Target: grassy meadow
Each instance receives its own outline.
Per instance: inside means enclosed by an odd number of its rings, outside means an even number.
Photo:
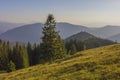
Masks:
[[[44,64],[38,65],[23,69],[9,73],[1,73],[0,76],[0,80],[120,80],[120,44],[113,44],[115,45],[106,46],[98,48],[87,50],[80,52],[77,53],[72,56],[70,56],[64,59],[58,60],[55,62],[51,64]]]

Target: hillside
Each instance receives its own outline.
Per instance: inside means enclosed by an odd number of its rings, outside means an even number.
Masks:
[[[115,42],[105,39],[100,38],[93,35],[87,32],[80,32],[78,33],[73,35],[65,39],[65,42],[69,42],[69,41],[77,39],[78,40],[85,42],[86,46],[87,49],[94,48],[107,45],[114,44]]]
[[[39,65],[24,69],[20,70],[10,73],[8,73],[0,74],[0,80],[119,80],[120,78],[120,44],[116,44],[114,45],[106,46],[94,49],[87,50],[85,51],[79,52],[72,56],[65,59],[56,61],[56,63],[50,64]]]
[[[73,35],[65,39],[65,41],[68,41],[72,39],[78,39],[82,41],[86,40],[90,38],[94,38],[93,37],[95,38],[95,36],[87,32],[80,32],[78,33]]]

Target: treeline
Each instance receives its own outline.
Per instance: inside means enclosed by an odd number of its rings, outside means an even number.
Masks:
[[[15,71],[13,70],[24,68],[29,66],[29,60],[27,51],[25,47],[26,46],[22,46],[17,43],[16,44],[15,46],[11,47],[9,42],[3,42],[1,39],[0,42],[0,70],[5,70],[9,72],[11,71]]]
[[[59,42],[56,42],[51,44],[51,43],[50,39],[43,43],[37,44],[32,45],[32,44],[28,42],[29,43],[25,46],[26,45],[22,45],[18,43],[17,43],[13,46],[10,45],[10,42],[7,42],[0,40],[0,70],[6,70],[8,72],[14,71],[20,69],[24,68],[38,64],[47,63],[45,62],[50,62],[50,63],[57,59],[60,59],[66,57],[68,55],[72,55],[78,51],[80,51],[85,49],[85,45],[83,45],[83,42],[78,41],[76,42],[75,40],[71,40],[71,41],[65,44],[64,44],[63,40],[60,39],[60,37],[58,38]],[[48,42],[49,44],[47,47]],[[79,42],[79,44],[77,43]],[[76,47],[77,45],[77,49]]]
[[[72,38],[74,39],[70,39],[66,41],[65,42],[66,47],[67,51],[68,52],[66,53],[71,55],[79,51],[85,50],[88,49],[95,48],[108,45],[115,44],[117,43],[106,39],[103,39],[99,38],[92,36],[94,37],[91,37],[85,40],[78,39]]]

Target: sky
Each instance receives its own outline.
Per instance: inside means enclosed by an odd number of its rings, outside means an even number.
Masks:
[[[107,25],[120,25],[120,0],[0,0],[0,21],[12,22],[21,23],[27,23],[40,22],[44,23],[46,19],[48,14],[52,14],[54,15],[57,22],[68,22],[74,24],[80,25],[84,25],[90,27],[101,27]]]

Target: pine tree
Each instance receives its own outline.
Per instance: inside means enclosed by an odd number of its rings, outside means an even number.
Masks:
[[[33,55],[32,59],[33,61],[33,65],[35,65],[41,63],[42,63],[41,60],[41,52],[39,51],[41,51],[39,43],[38,45],[34,44],[33,51]]]
[[[27,47],[27,51],[29,59],[30,66],[31,65],[33,65],[33,53],[32,44],[31,46],[30,42],[28,42]]]
[[[13,47],[12,60],[15,64],[16,65],[16,69],[18,69],[25,68],[29,66],[29,60],[27,50],[22,46],[17,43],[16,42],[16,46]]]
[[[70,53],[72,55],[76,53],[77,52],[76,47],[73,43],[71,46]]]
[[[86,45],[84,41],[83,44],[83,50],[86,50]]]
[[[22,46],[17,43],[16,42],[16,46],[11,47],[9,41],[5,42],[4,40],[4,43],[1,39],[0,42],[0,70],[5,70],[9,72],[10,71],[14,70],[14,64],[17,70],[18,69],[24,68],[29,66],[29,62],[28,59],[29,61],[28,56],[27,49],[23,46]]]
[[[7,72],[11,72],[16,70],[16,65],[12,62],[14,61],[10,61],[8,65],[8,68]]]
[[[73,43],[76,49],[76,51],[80,51],[85,50],[87,49],[86,44],[85,42],[77,39],[72,39],[66,42],[67,53],[70,54],[71,54],[71,50],[72,48],[70,47],[73,47]]]
[[[44,36],[42,38],[41,49],[41,53],[42,53],[44,57],[42,57],[46,60],[45,61],[53,62],[55,59],[59,59],[63,57],[64,57],[64,56],[66,52],[65,48],[64,43],[60,37],[58,33],[58,32],[55,31],[56,27],[56,23],[54,18],[53,15],[49,14],[51,15],[48,15],[48,17],[45,24],[44,23],[43,32]]]
[[[7,70],[7,64],[9,63],[8,52],[8,46],[7,46],[5,41],[4,43],[1,39],[0,42],[0,70]]]
[[[23,68],[29,67],[29,59],[28,54],[26,48],[22,47],[20,49],[20,53],[22,60],[20,61],[23,61],[22,69]]]

